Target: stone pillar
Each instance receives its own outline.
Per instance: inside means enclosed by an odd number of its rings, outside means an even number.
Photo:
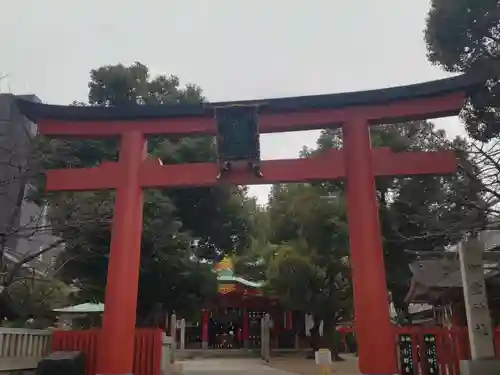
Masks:
[[[261,318],[261,332],[260,339],[261,353],[261,357],[264,361],[266,358],[266,346],[267,342],[266,327],[267,322],[266,318],[267,314]]]
[[[243,345],[245,349],[248,349],[249,345],[249,319],[248,310],[246,307],[243,312],[243,322],[242,333]]]
[[[170,332],[172,340],[172,345],[171,349],[172,351],[172,357],[175,358],[175,352],[177,348],[177,329],[176,325],[177,319],[176,314],[172,314],[170,322]]]
[[[266,313],[262,319],[261,322],[261,349],[262,357],[264,361],[269,362],[271,353],[270,352],[270,333],[271,321],[271,317],[270,315]]]
[[[185,319],[182,319],[180,322],[180,349],[183,350],[185,349],[185,339],[186,327],[186,323]]]
[[[491,375],[500,373],[500,361],[494,359],[493,331],[485,285],[483,260],[484,244],[476,236],[472,236],[462,241],[459,247],[459,258],[466,311],[471,354],[471,360],[462,360],[460,364],[461,374],[480,375]]]

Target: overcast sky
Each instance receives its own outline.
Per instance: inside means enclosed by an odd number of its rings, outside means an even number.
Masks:
[[[195,83],[201,86],[209,101],[249,99],[268,97],[329,93],[380,88],[420,82],[445,77],[445,73],[427,63],[423,32],[430,0],[161,0],[72,0],[1,0],[0,25],[0,75],[9,75],[1,83],[0,90],[18,94],[34,93],[47,103],[68,104],[74,100],[86,100],[89,71],[102,65],[139,61],[149,67],[154,74],[177,74],[183,83]],[[262,136],[262,155],[264,159],[294,158],[303,145],[314,146],[318,131]],[[453,135],[463,133],[463,126],[455,118],[438,121],[438,125]],[[252,187],[262,204],[267,200],[268,186]]]

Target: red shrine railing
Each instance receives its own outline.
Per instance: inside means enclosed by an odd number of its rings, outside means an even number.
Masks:
[[[61,350],[68,351],[73,350],[82,351],[85,356],[85,375],[95,375],[97,372],[98,337],[101,331],[100,329],[88,329],[90,330],[54,331],[52,336],[51,349],[52,352]],[[153,328],[145,328],[143,329],[137,329],[135,333],[134,360],[133,375],[160,375],[161,365],[162,343],[162,330]]]
[[[467,360],[471,358],[468,333],[467,327],[455,327],[450,328],[438,327],[394,327],[395,339],[397,341],[399,374],[408,375],[429,374],[460,375],[460,370],[459,366],[461,360]],[[347,328],[339,328],[341,346],[340,351],[347,352],[351,351],[348,338],[349,335],[354,335],[353,329]],[[495,349],[495,356],[500,359],[500,327],[497,327],[494,331],[493,341]]]

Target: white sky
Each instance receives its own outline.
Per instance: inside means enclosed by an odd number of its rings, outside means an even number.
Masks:
[[[8,78],[2,81],[0,90],[15,93],[34,93],[47,103],[68,104],[74,100],[86,100],[89,71],[102,65],[139,61],[149,67],[156,74],[176,74],[185,83],[195,83],[201,86],[210,101],[246,99],[353,91],[414,83],[444,77],[445,73],[427,62],[423,33],[429,0],[217,0],[88,0],[82,1],[60,0],[1,0],[0,25],[0,76],[8,74]],[[314,146],[318,132],[301,132],[262,136],[262,158],[269,159],[295,157],[303,145]],[[451,135],[463,134],[463,127],[457,119],[444,119],[437,123]],[[251,190],[264,204],[269,190],[268,186],[258,186]]]

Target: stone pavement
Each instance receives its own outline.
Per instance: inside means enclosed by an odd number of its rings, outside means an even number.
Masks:
[[[185,375],[244,375],[291,375],[293,373],[273,368],[264,363],[259,359],[246,359],[212,358],[210,359],[196,359],[183,361],[181,365],[182,367],[182,373]]]

